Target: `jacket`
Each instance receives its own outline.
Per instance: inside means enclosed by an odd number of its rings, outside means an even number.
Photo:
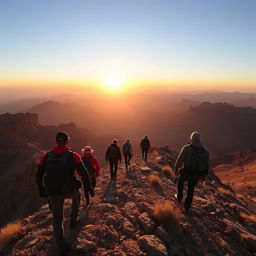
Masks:
[[[119,147],[115,144],[113,144],[115,143],[111,144],[108,148],[106,152],[105,159],[106,157],[106,161],[121,161],[121,151]]]

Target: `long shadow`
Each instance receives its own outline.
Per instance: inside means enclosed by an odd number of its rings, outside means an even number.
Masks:
[[[68,237],[67,238],[68,242],[72,245],[74,245],[76,242],[78,236],[81,231],[88,221],[90,215],[90,211],[93,205],[93,203],[92,203],[87,207],[86,208],[85,204],[81,210],[80,215],[80,221],[79,223],[74,229],[70,230],[70,233]],[[72,248],[70,255],[84,255],[84,253],[79,250],[75,248]]]
[[[114,203],[116,202],[116,196],[117,190],[116,181],[110,181],[106,187],[104,192],[102,198],[105,202]]]

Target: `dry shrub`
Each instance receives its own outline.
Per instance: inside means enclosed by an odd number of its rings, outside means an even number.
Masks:
[[[161,181],[160,177],[154,174],[152,174],[148,176],[148,179],[152,186],[157,187],[159,187],[161,185]]]
[[[254,215],[248,215],[244,213],[240,213],[240,216],[244,219],[250,222],[251,223],[256,223],[256,216]]]
[[[172,170],[169,166],[163,166],[162,168],[162,172],[167,176],[171,176]]]
[[[222,188],[224,187],[220,187],[217,189],[218,191],[219,192],[226,195],[231,196],[233,196],[234,195],[232,191]]]
[[[162,224],[165,229],[169,232],[170,232],[177,228],[177,227],[179,220],[178,214],[174,211],[172,204],[168,201],[163,202],[157,203],[156,203],[153,208],[153,213],[157,221]]]
[[[13,222],[15,223],[10,223],[3,227],[0,231],[0,251],[6,247],[7,246],[8,246],[10,242],[14,240],[20,233],[22,229],[22,227],[20,223],[18,222]]]

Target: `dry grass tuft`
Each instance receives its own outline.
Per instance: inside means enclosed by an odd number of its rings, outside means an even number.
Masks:
[[[219,192],[226,195],[230,196],[234,196],[234,193],[232,191],[222,188],[224,187],[220,187],[217,189],[218,191]]]
[[[18,222],[14,222],[16,223],[12,223],[8,224],[1,229],[0,232],[0,251],[4,249],[5,247],[9,245],[10,242],[16,238],[20,233],[22,229],[22,227],[20,223]]]
[[[174,211],[172,204],[168,201],[163,202],[157,203],[153,206],[153,213],[157,221],[162,224],[165,229],[169,232],[170,232],[177,228],[177,227],[179,220],[178,214]]]
[[[172,170],[169,166],[163,166],[162,169],[163,174],[165,174],[167,176],[171,176]]]
[[[152,186],[157,187],[159,187],[161,185],[161,181],[160,177],[154,174],[152,174],[148,176],[148,179]]]
[[[240,216],[244,219],[250,222],[251,223],[256,223],[256,216],[254,215],[248,215],[244,213],[240,213]]]

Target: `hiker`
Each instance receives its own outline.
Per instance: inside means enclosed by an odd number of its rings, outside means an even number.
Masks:
[[[122,149],[125,160],[125,164],[127,170],[129,165],[130,165],[130,161],[132,157],[132,147],[129,139],[128,138],[124,144],[123,143],[123,147]]]
[[[106,157],[105,155],[106,161],[108,161],[110,165],[110,169],[111,179],[112,181],[116,180],[116,178],[118,167],[118,160],[121,164],[121,153],[120,149],[117,144],[118,142],[115,138],[112,143],[108,148],[106,152]]]
[[[190,137],[191,143],[183,147],[176,161],[175,166],[175,171],[176,175],[179,175],[177,189],[178,187],[178,193],[176,197],[179,203],[183,202],[182,201],[183,195],[183,190],[184,182],[186,181],[188,182],[187,195],[185,201],[185,212],[188,213],[192,203],[194,193],[194,189],[199,180],[204,181],[208,173],[209,165],[209,154],[207,150],[203,146],[200,141],[200,134],[197,132],[193,132]]]
[[[92,146],[85,146],[81,151],[83,155],[82,156],[82,160],[89,173],[90,178],[93,189],[95,189],[96,185],[96,181],[100,170],[99,163],[96,157],[92,155],[94,151],[91,147]],[[85,193],[86,202],[86,206],[90,204],[90,200],[89,193],[87,190]]]
[[[83,163],[81,158],[78,154],[67,147],[70,138],[66,132],[59,132],[56,136],[56,146],[41,157],[36,176],[36,181],[40,196],[48,199],[53,217],[53,232],[59,251],[59,255],[68,255],[70,249],[70,245],[65,240],[63,233],[63,214],[64,200],[67,198],[72,198],[72,208],[70,216],[70,228],[74,228],[78,222],[78,213],[81,195],[79,189],[82,183],[75,178],[75,169],[78,172],[82,180],[84,191],[89,192],[92,197],[94,196],[94,191],[91,184],[88,172]]]
[[[145,136],[141,141],[140,146],[142,153],[142,161],[143,159],[146,163],[147,162],[148,152],[150,148],[150,142],[148,138],[148,136]]]

